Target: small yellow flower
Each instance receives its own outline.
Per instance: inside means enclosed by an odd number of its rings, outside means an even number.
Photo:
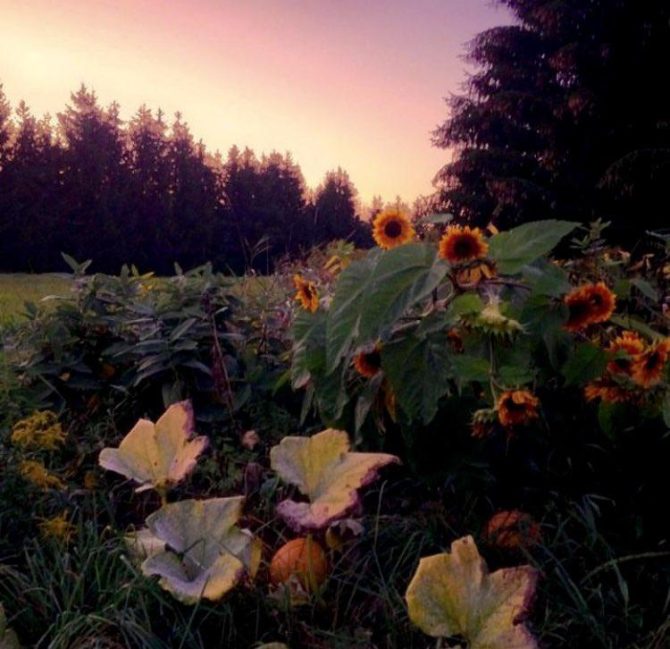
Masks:
[[[38,525],[41,535],[45,538],[51,538],[64,543],[68,543],[75,531],[75,527],[67,518],[67,512],[64,511],[53,517],[42,520]]]
[[[25,460],[20,463],[19,470],[22,477],[36,486],[44,490],[52,488],[60,490],[64,489],[66,485],[58,476],[51,474],[41,462],[33,460]]]
[[[13,426],[11,440],[13,444],[23,449],[56,450],[58,446],[64,443],[66,436],[55,414],[49,410],[34,413],[28,417],[19,421]]]
[[[413,226],[407,213],[401,209],[393,207],[384,210],[375,217],[373,223],[373,237],[378,246],[385,249],[391,249],[409,242],[413,240],[415,236],[415,231]]]

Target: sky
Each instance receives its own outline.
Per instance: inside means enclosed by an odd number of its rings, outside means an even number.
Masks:
[[[369,203],[374,194],[391,201],[398,195],[411,203],[417,196],[431,193],[434,174],[448,161],[449,153],[431,146],[430,132],[448,116],[445,97],[461,91],[468,67],[463,59],[464,45],[480,31],[510,21],[507,13],[489,0],[0,0],[0,83],[13,106],[23,98],[36,115],[61,112],[82,82],[94,90],[104,106],[118,100],[123,118],[128,119],[142,103],[169,115],[180,110],[197,140],[202,139],[210,150],[225,153],[233,145],[251,147],[258,155],[274,150],[292,153],[310,187],[317,187],[326,171],[341,167],[349,173],[363,202]]]

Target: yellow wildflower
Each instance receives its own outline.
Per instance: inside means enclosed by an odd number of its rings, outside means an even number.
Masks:
[[[19,421],[13,426],[11,440],[13,444],[24,449],[54,450],[65,441],[66,435],[57,418],[56,414],[50,411],[41,411],[34,413],[28,417]]]
[[[44,490],[51,488],[62,490],[66,485],[58,476],[51,474],[41,462],[33,460],[25,460],[20,463],[19,469],[21,476],[26,480],[32,483],[36,486]]]
[[[64,511],[53,517],[42,520],[38,525],[41,535],[45,538],[52,538],[58,541],[66,543],[70,540],[75,530],[75,526],[71,522],[67,520],[67,512]]]

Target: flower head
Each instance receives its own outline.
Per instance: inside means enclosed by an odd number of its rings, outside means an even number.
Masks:
[[[38,525],[41,535],[46,538],[52,538],[60,542],[68,543],[75,530],[75,526],[71,522],[67,520],[67,512],[65,511],[53,517],[47,519],[43,519]]]
[[[36,486],[46,491],[50,488],[53,488],[61,490],[65,488],[65,484],[58,476],[51,474],[41,462],[33,460],[23,460],[19,467],[19,471],[22,477]]]
[[[481,282],[492,278],[496,276],[496,270],[494,262],[490,260],[484,259],[466,265],[456,271],[454,277],[455,283],[462,289],[471,289],[477,287]]]
[[[584,395],[587,402],[595,401],[599,399],[607,403],[623,403],[633,401],[636,399],[635,393],[628,390],[609,379],[606,378],[593,381],[587,384],[584,388]]]
[[[607,370],[613,374],[623,374],[630,375],[632,370],[632,365],[635,360],[645,349],[645,343],[636,332],[629,331],[625,331],[611,342],[605,350],[616,357],[608,363]]]
[[[381,212],[374,218],[373,225],[373,237],[378,246],[385,249],[391,249],[409,242],[414,239],[415,231],[408,215],[405,211],[395,207],[386,209]]]
[[[471,422],[471,436],[478,439],[482,439],[490,436],[493,431],[494,424],[497,418],[497,413],[495,409],[480,409],[474,412]]]
[[[64,443],[66,436],[61,426],[55,413],[48,411],[42,411],[34,413],[28,417],[19,421],[13,426],[11,440],[13,444],[25,449],[54,450],[60,445]]]
[[[381,357],[380,353],[381,347],[377,344],[375,347],[368,351],[364,351],[359,353],[354,356],[353,363],[354,367],[359,374],[366,378],[373,378],[381,369]]]
[[[645,388],[649,388],[658,384],[662,380],[666,364],[670,355],[670,338],[667,338],[655,344],[642,354],[640,354],[632,364],[632,377],[635,383]]]
[[[589,325],[607,321],[615,310],[616,298],[613,292],[602,282],[597,283],[585,285],[574,290],[565,296],[564,300],[569,310],[569,318],[564,327],[570,331],[578,331]]]
[[[509,390],[502,393],[499,398],[497,404],[498,418],[501,424],[506,427],[510,427],[527,423],[534,419],[538,418],[538,413],[539,399],[527,390]]]
[[[485,257],[488,251],[488,244],[479,228],[472,229],[468,226],[453,225],[449,226],[439,242],[439,256],[452,264],[459,264],[471,261]]]
[[[318,309],[319,301],[318,292],[314,283],[301,277],[300,275],[296,274],[293,278],[294,285],[297,291],[294,299],[300,302],[303,308],[313,313]]]

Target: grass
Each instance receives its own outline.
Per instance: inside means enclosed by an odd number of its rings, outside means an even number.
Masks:
[[[58,274],[33,274],[18,273],[14,274],[0,274],[0,326],[14,323],[21,319],[24,312],[24,306],[26,302],[36,302],[49,295],[62,295],[68,292],[71,281],[68,277]]]

